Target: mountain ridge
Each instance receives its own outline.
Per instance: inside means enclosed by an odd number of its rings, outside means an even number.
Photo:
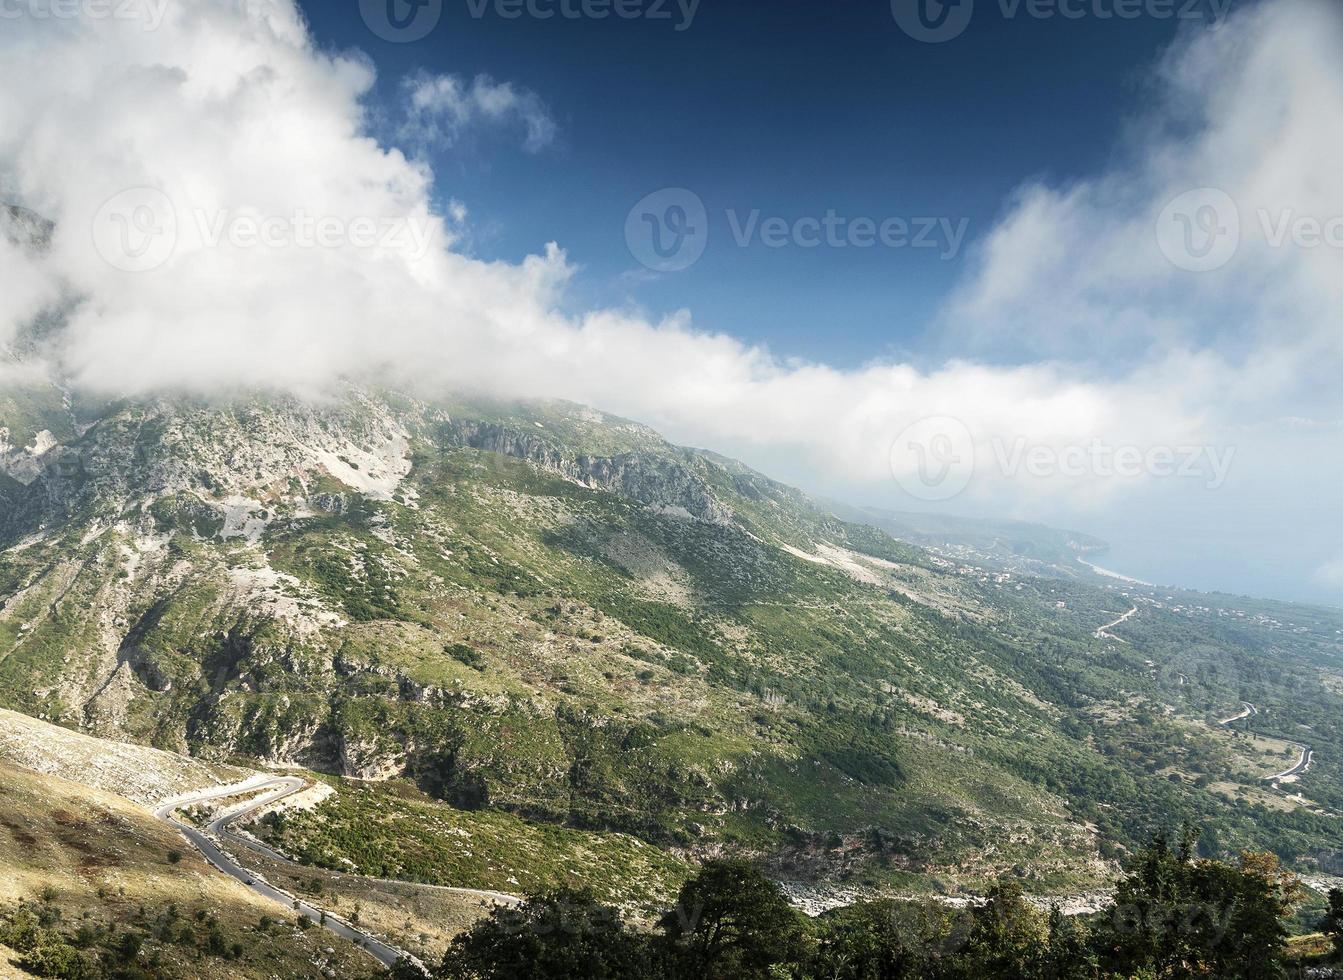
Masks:
[[[1289,841],[1302,854],[1332,831],[1337,759],[1323,740],[1307,803],[1292,804],[1282,827],[1256,827],[1254,813],[1194,784],[1201,765],[1264,806],[1277,802],[1206,720],[1248,689],[1267,705],[1274,699],[1225,674],[1231,660],[1260,675],[1261,640],[1241,627],[1226,633],[1226,658],[1191,652],[1211,611],[1192,626],[1148,596],[1124,643],[1092,634],[1131,602],[1111,589],[1015,574],[927,551],[834,515],[824,504],[716,454],[672,446],[647,427],[565,402],[512,404],[457,396],[432,400],[354,386],[321,403],[261,394],[224,403],[175,398],[105,404],[40,389],[0,396],[0,425],[14,433],[0,459],[0,696],[5,706],[84,730],[222,761],[235,758],[298,765],[389,788],[390,796],[337,795],[321,820],[276,831],[294,851],[358,862],[335,829],[397,803],[396,785],[463,813],[507,812],[541,825],[630,834],[671,855],[755,854],[787,880],[864,883],[867,888],[954,888],[1013,870],[1047,891],[1107,881],[1119,853],[1167,810],[1215,814],[1227,842]],[[1289,639],[1292,677],[1343,664],[1323,622]],[[1151,714],[1188,743],[1161,744],[1189,773],[1172,782],[1139,730]]]

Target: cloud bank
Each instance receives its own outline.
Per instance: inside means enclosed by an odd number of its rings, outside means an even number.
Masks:
[[[1270,0],[1242,11],[1220,28],[1181,40],[1152,75],[1152,109],[1133,123],[1113,171],[1068,186],[1024,185],[981,247],[931,339],[952,354],[932,368],[878,360],[854,371],[784,360],[725,335],[699,332],[687,312],[654,323],[629,311],[558,312],[573,267],[556,243],[520,263],[482,262],[455,249],[463,212],[437,213],[431,201],[450,196],[424,163],[371,138],[365,104],[375,73],[366,56],[319,50],[290,0],[183,0],[165,7],[158,27],[127,19],[12,20],[0,38],[0,199],[15,200],[57,221],[49,252],[36,257],[0,238],[0,344],[12,344],[38,311],[68,302],[68,323],[43,351],[50,368],[73,386],[126,396],[167,389],[218,393],[246,387],[317,393],[344,376],[427,388],[486,388],[496,394],[569,397],[647,421],[684,440],[786,461],[853,485],[892,487],[892,440],[926,416],[947,416],[963,427],[979,465],[964,494],[978,507],[1037,514],[1044,500],[1084,509],[1139,491],[1151,478],[1002,470],[998,450],[1023,444],[1059,454],[1078,447],[1189,447],[1270,440],[1280,417],[1322,424],[1309,452],[1326,453],[1337,430],[1343,248],[1300,244],[1296,219],[1342,216],[1343,20],[1324,0]],[[554,124],[538,97],[505,83],[423,75],[405,81],[413,140],[448,140],[475,120],[520,123],[531,151],[553,140]],[[1217,187],[1238,211],[1240,246],[1222,267],[1196,273],[1179,254],[1182,231],[1217,242],[1217,215],[1196,204],[1179,224],[1163,212],[1181,194]],[[896,476],[917,476],[918,457],[895,453]]]

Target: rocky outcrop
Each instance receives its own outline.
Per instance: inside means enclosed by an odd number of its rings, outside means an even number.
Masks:
[[[460,446],[493,452],[525,460],[589,487],[614,493],[652,508],[716,523],[726,523],[733,517],[733,511],[715,496],[705,479],[688,464],[671,457],[636,451],[609,456],[598,456],[572,453],[544,437],[501,424],[464,420],[452,422],[448,429],[450,438]]]
[[[109,679],[85,706],[85,719],[90,729],[96,733],[114,734],[123,730],[129,706],[136,697],[140,688],[139,683],[129,662],[122,661]]]
[[[373,738],[360,738],[342,732],[339,756],[339,772],[343,776],[366,780],[384,780],[400,774],[405,768],[406,760],[403,752],[397,747],[387,745],[381,740]]]

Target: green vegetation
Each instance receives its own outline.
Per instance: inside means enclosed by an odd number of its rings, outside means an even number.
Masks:
[[[1332,944],[1335,957],[1343,961],[1343,889],[1333,888],[1328,895],[1328,904],[1325,916],[1321,922],[1320,927]]]
[[[559,887],[587,887],[603,899],[628,908],[654,910],[664,905],[691,870],[688,864],[631,836],[607,832],[587,832],[526,820],[509,813],[459,810],[423,796],[407,785],[395,785],[344,790],[312,810],[273,814],[252,829],[266,840],[302,861],[320,867],[366,875],[509,892],[536,892]]]
[[[802,951],[803,927],[799,916],[789,905],[776,884],[748,864],[738,861],[713,861],[682,887],[675,906],[658,922],[668,947],[667,966],[677,975],[711,978],[763,978],[772,974],[774,966],[797,959]]]
[[[197,962],[200,970],[214,972],[220,968],[215,960],[235,960],[243,956],[244,944],[230,939],[217,919],[204,912],[186,919],[176,904],[153,915],[143,909],[124,930],[86,919],[74,924],[63,921],[62,909],[48,898],[40,902],[23,902],[9,909],[0,908],[0,943],[21,953],[18,965],[35,976],[76,980],[100,980],[104,978],[148,977],[163,971],[166,959],[158,947],[170,945],[185,950],[187,959]]]
[[[649,975],[649,956],[642,939],[626,931],[619,909],[599,903],[592,891],[559,888],[514,908],[496,908],[485,921],[455,940],[437,973],[446,977],[475,978],[582,978],[586,980],[622,980]]]
[[[456,940],[437,973],[453,980],[625,977],[652,980],[756,980],[782,976],[806,980],[1088,980],[1092,978],[1208,978],[1218,980],[1257,980],[1287,976],[1289,961],[1284,920],[1299,898],[1300,883],[1281,871],[1274,856],[1247,853],[1234,865],[1195,858],[1195,836],[1186,830],[1177,849],[1161,835],[1134,857],[1111,905],[1096,915],[1070,921],[1053,908],[1044,913],[1024,899],[1019,882],[1002,881],[970,908],[886,900],[844,907],[810,922],[790,908],[776,884],[747,863],[713,860],[681,889],[676,905],[661,918],[658,935],[631,932],[616,911],[586,892],[554,891],[539,895],[517,909],[498,909]]]

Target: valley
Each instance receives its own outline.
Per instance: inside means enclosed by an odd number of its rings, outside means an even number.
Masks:
[[[326,407],[260,397],[239,403],[84,404],[41,389],[6,395],[0,549],[0,697],[9,708],[69,731],[152,746],[201,770],[199,786],[147,786],[142,798],[155,806],[266,770],[322,789],[302,806],[214,815],[205,827],[235,853],[216,860],[319,913],[323,903],[293,887],[323,875],[327,890],[390,888],[395,880],[461,889],[478,916],[491,898],[580,883],[647,923],[703,861],[718,854],[748,855],[811,907],[826,896],[936,895],[964,899],[1007,874],[1043,900],[1104,892],[1116,879],[1120,861],[1155,830],[1187,820],[1201,826],[1209,855],[1270,848],[1303,873],[1321,875],[1343,824],[1343,698],[1334,680],[1343,669],[1342,617],[1325,610],[1046,573],[1074,539],[1054,538],[1029,571],[968,560],[835,517],[831,510],[726,458],[671,446],[646,427],[564,403],[425,402],[394,393],[351,388]],[[365,946],[433,952],[398,924]],[[1290,743],[1311,748],[1294,764],[1272,754]],[[11,762],[45,764],[17,748]]]

